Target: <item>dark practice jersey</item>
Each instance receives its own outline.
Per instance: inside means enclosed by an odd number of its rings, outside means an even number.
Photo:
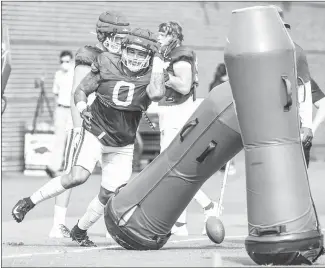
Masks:
[[[186,46],[180,45],[182,46],[175,47],[167,56],[164,60],[168,64],[169,64],[166,71],[172,75],[175,75],[173,67],[173,64],[180,61],[185,61],[190,63],[192,68],[192,84],[190,92],[188,94],[184,95],[176,91],[172,88],[166,86],[166,92],[165,96],[159,103],[160,106],[171,105],[175,105],[180,104],[184,102],[191,96],[195,93],[195,89],[198,84],[198,66],[196,54],[193,50]]]
[[[143,111],[146,111],[151,102],[146,92],[146,89],[150,82],[151,74],[151,66],[146,72],[141,74],[137,77],[130,77],[123,73],[121,61],[108,52],[104,52],[97,57],[92,66],[92,72],[99,73],[100,77],[99,86],[96,92],[96,98],[91,107],[93,118],[90,132],[99,138],[104,145],[118,147],[133,144],[135,140],[136,134]]]
[[[312,98],[312,102],[315,103],[320,100],[324,98],[325,96],[324,92],[320,89],[318,85],[312,77],[311,79],[311,88]]]
[[[297,72],[297,76],[301,78],[302,79],[304,83],[306,83],[310,81],[310,73],[309,69],[306,55],[304,51],[298,44],[294,43],[295,44],[296,54],[296,60]],[[298,84],[301,85],[302,85],[302,83],[298,78]]]

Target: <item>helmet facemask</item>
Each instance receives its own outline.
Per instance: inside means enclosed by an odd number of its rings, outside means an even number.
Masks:
[[[148,67],[150,62],[151,55],[150,54],[150,50],[147,49],[141,46],[133,44],[130,44],[123,47],[122,52],[121,60],[124,65],[132,72],[138,72]]]
[[[125,39],[126,34],[112,34],[108,36],[107,36],[103,42],[103,46],[110,52],[116,54],[121,54],[121,44],[124,37]]]

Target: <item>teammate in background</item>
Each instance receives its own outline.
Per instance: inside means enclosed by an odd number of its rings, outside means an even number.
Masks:
[[[215,87],[229,80],[227,73],[225,64],[223,63],[219,63],[221,64],[218,64],[217,68],[212,81],[209,86],[209,92]]]
[[[300,128],[300,132],[306,163],[308,169],[309,166],[310,152],[312,144],[313,135],[312,126],[312,103],[311,80],[310,73],[309,69],[306,55],[304,51],[298,44],[294,42],[296,53],[297,78],[298,82],[298,93],[299,109],[299,113],[301,121]],[[291,25],[284,21],[284,17],[283,10],[277,6],[272,6],[276,8],[290,36],[289,30],[291,29]]]
[[[316,131],[321,123],[325,121],[325,96],[324,92],[320,89],[318,85],[312,77],[311,80],[311,85],[312,97],[312,101],[317,110],[316,114],[313,120],[312,127],[312,131],[314,135]]]
[[[219,85],[229,80],[229,76],[228,78],[226,67],[224,63],[220,63],[217,67],[216,73],[215,73],[213,81],[210,84],[209,88],[209,92],[214,88]],[[234,157],[230,162],[228,173],[228,175],[235,175],[236,173],[235,162]],[[225,172],[226,166],[225,164],[220,170],[221,172]]]
[[[183,39],[182,28],[177,22],[170,21],[159,25],[158,32],[158,40],[161,46],[161,52],[164,58],[165,66],[169,76],[169,80],[166,84],[166,93],[164,97],[159,103],[159,107],[158,111],[159,117],[159,125],[161,133],[160,145],[163,152],[166,149],[183,126],[195,110],[194,102],[195,100],[195,89],[198,84],[198,79],[197,60],[195,52],[182,44]],[[212,201],[202,190],[199,190],[194,198],[200,204],[204,211],[206,221],[209,215],[216,215],[217,203]],[[186,208],[173,227],[171,232],[176,235],[187,236],[188,232],[186,224]],[[206,234],[205,226],[202,234]]]
[[[316,132],[316,131],[321,123],[325,121],[325,96],[324,92],[320,89],[318,85],[312,77],[311,79],[311,86],[312,98],[312,102],[317,109],[317,111],[312,123],[312,131],[314,137]],[[312,143],[310,141],[310,147],[312,147]],[[310,156],[311,155],[308,155],[308,161]]]
[[[81,130],[73,160],[71,171],[67,174],[54,178],[30,196],[19,201],[12,210],[12,215],[17,222],[21,222],[25,216],[36,204],[60,194],[69,189],[85,182],[91,174],[98,160],[102,158],[102,180],[99,193],[90,203],[85,214],[72,229],[70,233],[71,238],[81,246],[96,246],[87,236],[87,230],[103,215],[105,206],[109,198],[117,188],[127,182],[131,176],[134,143],[139,122],[142,116],[142,111],[146,111],[151,101],[158,101],[165,95],[165,82],[168,78],[163,69],[163,62],[160,55],[156,53],[158,44],[154,36],[150,31],[142,29],[135,29],[122,41],[122,54],[121,59],[114,57],[111,53],[105,52],[99,54],[91,67],[91,72],[84,78],[75,91],[74,98],[76,106],[83,120],[83,126]],[[87,106],[87,97],[96,90],[96,98],[91,106]]]
[[[62,164],[64,159],[64,155],[65,147],[67,139],[67,132],[72,126],[71,114],[70,109],[70,103],[74,72],[73,55],[71,51],[64,50],[60,54],[60,69],[56,71],[54,80],[53,85],[53,92],[56,97],[55,100],[57,106],[55,110],[54,124],[55,128],[55,137],[54,142],[53,149],[49,163],[45,170],[49,177],[53,178],[57,176],[59,171],[62,170]]]
[[[129,23],[118,14],[111,12],[104,12],[99,16],[96,27],[97,38],[99,42],[93,46],[85,46],[80,48],[75,55],[75,70],[71,95],[71,102],[70,102],[73,127],[69,132],[65,155],[65,165],[64,169],[66,173],[70,172],[72,159],[75,149],[75,140],[78,140],[82,125],[82,120],[78,111],[74,103],[74,93],[81,80],[91,71],[91,65],[99,54],[103,52],[110,52],[118,58],[120,58],[121,52],[121,41],[129,31]],[[54,217],[53,227],[50,232],[49,236],[53,238],[62,238],[65,236],[61,229],[60,225],[65,225],[66,214],[71,194],[71,188],[55,198]],[[89,106],[95,99],[95,95],[94,93],[89,96],[88,101]]]

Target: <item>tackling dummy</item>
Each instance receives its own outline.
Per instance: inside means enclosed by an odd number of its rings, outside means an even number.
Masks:
[[[196,110],[166,150],[164,151],[136,177],[129,181],[127,185],[119,189],[112,198],[110,198],[105,209],[105,221],[107,229],[116,242],[126,249],[141,250],[156,250],[161,248],[168,240],[172,226],[207,179],[211,176],[243,148],[236,115],[232,101],[231,89],[228,82],[215,88]]]
[[[2,35],[1,54],[2,58],[1,63],[2,68],[1,87],[1,98],[4,103],[2,106],[2,113],[3,113],[6,107],[6,99],[3,95],[11,72],[11,57],[10,44],[9,31],[7,25],[3,25],[2,28]]]
[[[225,60],[245,150],[247,199],[247,206],[249,234],[245,242],[246,249],[250,257],[259,265],[286,265],[311,264],[322,254],[323,246],[323,237],[310,191],[306,166],[299,131],[299,119],[297,98],[297,76],[295,62],[295,48],[276,9],[264,6],[248,8],[233,11],[231,25],[227,40],[225,52]]]

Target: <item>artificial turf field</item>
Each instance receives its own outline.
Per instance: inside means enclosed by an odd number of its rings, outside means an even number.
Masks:
[[[97,244],[98,248],[81,248],[69,239],[49,239],[48,234],[52,225],[54,200],[45,201],[29,212],[23,222],[18,224],[11,218],[11,209],[20,198],[28,196],[35,190],[49,180],[45,177],[27,177],[19,173],[2,173],[2,266],[7,267],[25,266],[32,267],[83,267],[87,266],[96,267],[154,267],[175,266],[191,267],[212,267],[216,265],[214,258],[222,258],[222,266],[255,266],[254,262],[250,259],[245,250],[244,240],[247,235],[246,196],[244,160],[241,152],[236,158],[237,174],[228,177],[223,203],[224,209],[221,219],[226,229],[226,237],[223,243],[215,246],[206,236],[201,235],[204,220],[203,211],[194,200],[190,203],[188,213],[188,221],[189,237],[172,236],[166,245],[160,251],[129,251],[122,248],[111,239],[106,239],[105,235],[106,231],[103,218],[89,230],[89,237]],[[100,175],[93,175],[86,183],[74,189],[68,210],[66,225],[71,228],[86,209],[88,204],[97,193],[100,183]],[[325,162],[311,162],[309,174],[311,189],[320,221],[325,234]],[[223,173],[217,173],[204,184],[203,189],[212,199],[218,199],[222,182]],[[314,266],[325,266],[325,256],[323,255]]]

